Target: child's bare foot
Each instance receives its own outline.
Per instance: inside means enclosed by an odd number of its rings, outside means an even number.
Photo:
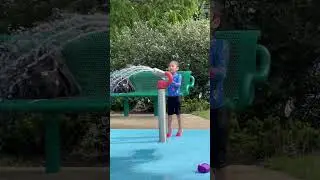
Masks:
[[[182,136],[182,131],[183,133],[182,129],[179,129],[176,135],[177,136],[179,137]]]

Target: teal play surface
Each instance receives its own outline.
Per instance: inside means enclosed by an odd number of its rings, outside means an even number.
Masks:
[[[110,174],[111,180],[210,180],[210,173],[204,174],[197,173],[197,165],[201,163],[210,163],[210,134],[209,130],[184,130],[184,133],[182,137],[171,137],[166,144],[158,143],[158,130],[154,129],[112,129],[110,137]]]

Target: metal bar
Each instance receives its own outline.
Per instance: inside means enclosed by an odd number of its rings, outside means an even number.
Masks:
[[[153,98],[154,108],[154,116],[158,116],[158,97],[154,97],[156,98]]]
[[[126,97],[124,99],[124,116],[127,117],[129,116],[129,108],[130,110],[129,103],[129,99],[130,98]]]
[[[49,113],[44,115],[45,121],[45,149],[46,163],[45,161],[46,167],[46,173],[57,173],[60,169],[60,139],[59,122],[58,115]]]

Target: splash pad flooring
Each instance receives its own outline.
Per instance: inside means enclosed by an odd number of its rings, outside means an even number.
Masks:
[[[210,163],[210,146],[209,142],[210,134],[209,130],[193,129],[185,129],[183,137],[171,137],[166,144],[158,143],[158,131],[154,129],[111,129],[110,156],[110,173],[111,180],[122,180],[126,179],[135,180],[196,180],[210,180],[210,174],[201,174],[196,172],[197,164],[204,162]]]
[[[130,114],[129,117],[125,117],[121,114],[111,114],[110,123],[111,130],[110,141],[110,173],[111,180],[121,180],[125,179],[136,180],[192,180],[197,179],[202,180],[210,180],[210,174],[200,174],[196,172],[197,164],[204,162],[210,163],[210,152],[209,135],[210,121],[199,117],[187,114],[182,114],[183,125],[185,130],[182,137],[172,137],[164,144],[158,143],[158,119],[151,114]],[[173,117],[173,125],[175,129],[177,126],[176,118]],[[198,144],[196,147],[194,144]]]

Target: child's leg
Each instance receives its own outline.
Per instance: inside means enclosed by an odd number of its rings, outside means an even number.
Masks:
[[[227,147],[229,135],[229,124],[231,116],[231,114],[229,110],[225,108],[221,108],[223,109],[220,109],[219,116],[220,121],[219,125],[221,130],[221,135],[220,133],[221,138],[220,147],[220,154],[221,158],[220,160],[221,165],[219,166],[223,167],[226,166],[226,161],[227,161],[226,157],[227,151]]]
[[[168,122],[167,126],[168,128],[167,137],[170,137],[172,133],[172,116],[174,113],[174,109],[172,97],[168,97],[167,106],[168,104]]]
[[[171,136],[172,132],[172,115],[168,115],[168,131],[167,136]]]
[[[181,114],[180,110],[181,112],[181,101],[180,97],[177,97],[176,101],[176,105],[175,112],[177,116],[178,124],[178,129],[177,136],[181,136],[182,134],[182,125]]]
[[[211,129],[210,127],[211,133],[211,138],[213,143],[211,153],[211,157],[213,158],[213,162],[211,163],[211,167],[218,170],[219,172],[223,172],[220,170],[226,166],[226,152],[227,148],[228,132],[229,121],[230,117],[230,113],[227,109],[223,108],[218,108],[220,109],[210,109],[210,122]]]
[[[220,139],[221,141],[219,134],[220,134],[219,129],[220,131],[217,120],[218,114],[217,109],[210,108],[210,123],[211,127],[210,128],[211,132],[210,133],[213,145],[212,143],[211,147],[212,147],[210,152],[211,152],[210,156],[211,156],[213,160],[210,165],[214,170],[219,169],[220,165],[220,151],[219,153],[220,147]]]
[[[182,127],[181,116],[180,114],[177,115],[178,125],[178,132],[181,132],[182,131]]]
[[[178,131],[176,135],[177,136],[182,136],[182,131],[183,133],[182,129],[182,125],[180,113],[178,116],[177,114],[178,124]]]

